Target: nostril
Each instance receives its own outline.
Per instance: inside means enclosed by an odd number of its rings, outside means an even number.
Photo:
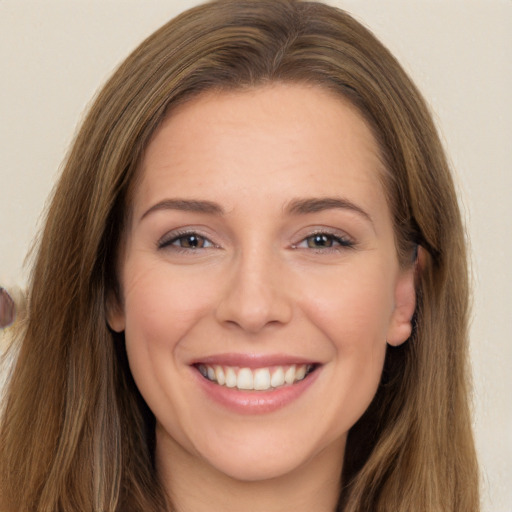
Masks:
[[[292,315],[292,306],[289,300],[285,296],[269,289],[263,292],[260,290],[246,290],[237,290],[238,293],[228,294],[218,306],[216,312],[216,316],[218,320],[228,327],[235,327],[251,333],[256,333],[265,328],[287,324],[290,320]]]

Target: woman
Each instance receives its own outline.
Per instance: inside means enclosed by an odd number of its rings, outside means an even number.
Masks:
[[[7,396],[1,434],[1,510],[200,510],[204,509],[390,511],[421,510],[478,511],[477,473],[467,400],[467,276],[463,231],[450,173],[435,128],[420,94],[388,51],[365,29],[346,14],[323,4],[294,1],[224,1],[189,10],[154,33],[124,62],[98,96],[75,141],[49,210],[29,290],[29,315]]]

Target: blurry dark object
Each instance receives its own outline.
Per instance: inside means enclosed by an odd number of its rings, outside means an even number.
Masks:
[[[5,328],[9,326],[14,322],[16,310],[14,301],[5,288],[0,287],[0,328]]]

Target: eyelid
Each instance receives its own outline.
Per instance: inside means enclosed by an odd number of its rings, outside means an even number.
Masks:
[[[337,251],[354,248],[356,245],[354,238],[343,231],[338,229],[318,227],[300,235],[298,242],[292,244],[292,248],[297,249],[305,249],[322,252]],[[316,248],[306,247],[301,247],[301,244],[306,243],[308,239],[319,235],[323,235],[328,237],[334,241],[335,245],[331,247],[320,247]]]
[[[345,231],[335,228],[320,227],[319,226],[305,230],[296,236],[297,241],[291,244],[291,249],[304,249],[321,252],[338,251],[353,248],[357,245],[354,238]],[[155,245],[157,249],[164,249],[170,247],[176,250],[189,251],[204,250],[214,248],[221,248],[221,246],[213,241],[211,235],[207,234],[199,227],[191,226],[192,227],[179,228],[166,232],[163,236],[158,239]],[[186,236],[196,236],[202,238],[208,243],[207,247],[192,248],[182,247],[173,243]],[[307,239],[319,235],[323,235],[333,240],[334,245],[330,247],[302,247],[302,244],[307,243]]]
[[[176,250],[181,250],[185,251],[192,250],[198,250],[179,246],[178,245],[174,246],[173,243],[181,238],[188,236],[196,236],[201,238],[209,242],[210,246],[203,248],[197,248],[200,249],[205,249],[216,248],[221,247],[212,241],[210,237],[203,233],[197,228],[182,228],[174,230],[168,232],[159,239],[156,243],[157,249],[162,249],[170,247],[174,247]]]

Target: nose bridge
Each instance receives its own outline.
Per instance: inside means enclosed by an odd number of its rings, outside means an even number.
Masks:
[[[219,321],[238,326],[248,332],[256,333],[269,324],[285,324],[291,319],[292,307],[287,291],[284,280],[283,266],[278,253],[271,247],[264,247],[259,243],[242,250],[235,256],[229,277],[225,285],[224,291],[217,309],[217,316]]]

